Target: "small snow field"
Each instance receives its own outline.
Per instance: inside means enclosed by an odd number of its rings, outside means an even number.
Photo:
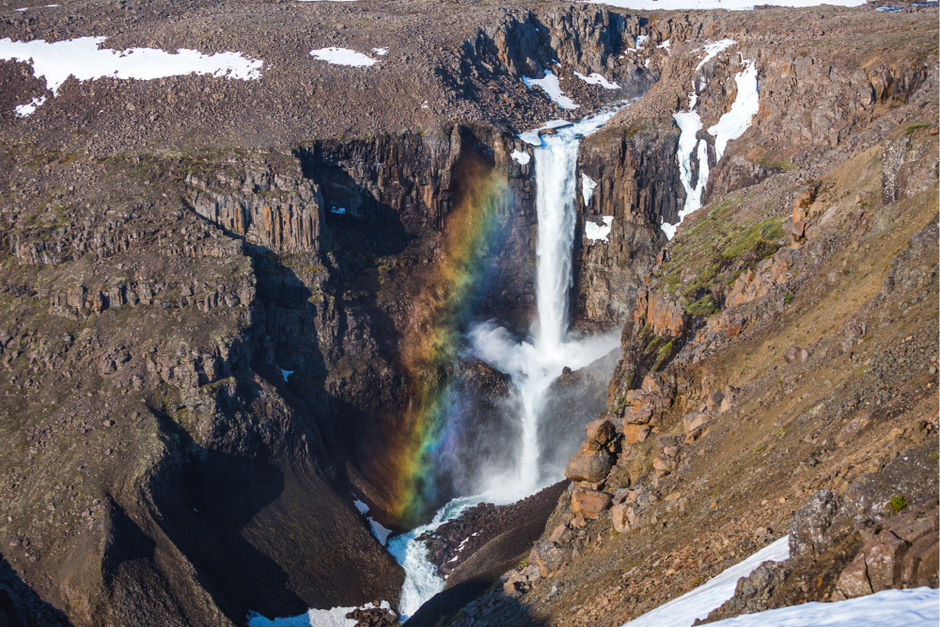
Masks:
[[[573,74],[582,81],[591,85],[597,85],[605,89],[612,90],[620,89],[620,85],[614,82],[609,81],[602,75],[596,72],[586,76],[576,71]]]
[[[579,108],[579,105],[575,103],[572,99],[564,95],[560,87],[558,77],[549,70],[546,70],[544,76],[539,79],[523,77],[524,84],[529,88],[538,87],[542,89],[549,97],[553,101],[561,108],[571,110]]]
[[[346,614],[356,609],[369,609],[375,607],[372,603],[357,607],[337,607],[329,609],[311,609],[306,613],[298,616],[270,619],[253,612],[248,614],[247,621],[249,627],[354,627],[358,624],[357,620],[346,618]],[[383,601],[379,604],[382,609],[390,610],[389,602]]]
[[[319,60],[324,61],[330,64],[354,67],[368,67],[376,64],[379,61],[367,55],[350,49],[338,47],[324,47],[326,48],[315,49],[310,51],[310,55]]]
[[[825,4],[837,6],[855,7],[865,4],[866,0],[579,0],[591,4],[604,4],[615,7],[636,10],[675,11],[710,10],[714,9],[735,10],[752,10],[757,6],[776,6],[796,8],[817,6]]]
[[[712,59],[716,57],[720,53],[736,43],[738,43],[732,39],[723,39],[716,42],[711,42],[704,45],[703,50],[705,51],[706,55],[697,65],[694,71],[696,72]]]
[[[737,91],[735,100],[727,113],[723,114],[716,124],[708,128],[708,133],[715,137],[716,162],[720,160],[729,141],[739,138],[751,125],[752,119],[759,111],[759,104],[756,67],[753,60],[741,60],[745,68],[735,76]]]
[[[940,622],[940,589],[923,587],[914,589],[886,590],[866,596],[835,602],[825,603],[815,602],[744,615],[711,623],[715,627],[899,627],[936,627]]]
[[[526,165],[531,161],[531,157],[528,153],[523,151],[515,150],[510,155],[512,159],[521,165]]]
[[[63,84],[71,77],[81,82],[103,78],[149,80],[167,77],[197,74],[241,80],[260,80],[263,61],[250,58],[236,52],[222,52],[207,54],[188,49],[180,49],[174,52],[150,48],[131,48],[123,50],[100,48],[107,37],[95,36],[48,42],[44,40],[14,41],[9,38],[0,38],[0,60],[20,61],[31,65],[33,75],[44,82],[54,98]],[[30,103],[16,107],[16,114],[21,117],[28,116],[47,100],[44,96],[33,99]]]
[[[624,627],[690,627],[696,619],[706,618],[711,611],[717,608],[733,596],[738,579],[748,575],[765,561],[782,561],[788,558],[789,554],[788,536],[784,536],[741,562],[727,569],[701,586],[625,624]]]
[[[582,197],[585,208],[589,204],[597,185],[595,181],[585,174],[582,173]]]
[[[603,224],[602,226],[591,221],[586,221],[584,232],[587,239],[593,242],[599,241],[608,242],[608,238],[610,233],[613,221],[613,216],[602,216]]]

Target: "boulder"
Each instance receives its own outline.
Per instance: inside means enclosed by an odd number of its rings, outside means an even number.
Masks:
[[[613,457],[605,450],[591,450],[585,441],[569,460],[565,472],[566,477],[574,481],[595,482],[602,481],[610,471],[613,465]]]
[[[611,506],[612,498],[610,494],[598,491],[579,488],[575,488],[572,493],[572,511],[576,516],[580,515],[587,519],[595,519],[599,517],[601,513]]]
[[[586,438],[585,443],[589,449],[596,451],[606,448],[616,435],[616,430],[613,424],[608,420],[602,418],[591,422],[586,425]]]
[[[651,431],[651,427],[649,425],[641,424],[630,424],[625,422],[622,428],[623,430],[624,441],[628,444],[632,444],[645,441]]]
[[[634,507],[626,503],[620,503],[611,507],[611,514],[614,532],[620,533],[625,532],[637,527],[638,523],[638,518]]]

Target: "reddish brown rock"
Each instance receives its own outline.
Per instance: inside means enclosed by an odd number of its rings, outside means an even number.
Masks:
[[[611,506],[612,499],[611,495],[599,491],[577,488],[572,491],[572,511],[576,516],[580,515],[587,519],[595,519],[599,517],[601,513]]]
[[[610,471],[613,465],[612,456],[605,450],[591,450],[585,441],[569,460],[565,472],[566,477],[574,481],[597,482],[603,480]]]

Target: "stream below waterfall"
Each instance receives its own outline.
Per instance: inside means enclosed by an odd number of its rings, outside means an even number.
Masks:
[[[617,110],[607,110],[574,123],[552,122],[539,129],[523,133],[520,138],[532,146],[535,165],[538,236],[536,248],[536,293],[537,313],[528,339],[520,340],[510,331],[492,320],[472,326],[467,335],[469,351],[477,358],[510,377],[520,399],[520,441],[513,444],[516,453],[513,466],[489,478],[480,494],[453,499],[438,510],[431,522],[390,540],[388,549],[405,570],[406,575],[399,606],[403,620],[412,615],[430,598],[444,589],[444,580],[427,558],[427,550],[419,537],[458,517],[467,509],[482,502],[501,504],[513,503],[563,478],[563,468],[546,468],[540,461],[539,423],[546,391],[565,369],[578,370],[596,361],[619,345],[619,332],[576,338],[569,335],[569,291],[572,285],[572,250],[576,228],[577,159],[580,140],[605,124]],[[538,131],[551,128],[553,134],[542,134]]]
[[[466,350],[473,356],[510,377],[518,397],[518,441],[506,443],[513,463],[487,477],[479,493],[455,498],[444,504],[428,523],[389,539],[387,548],[406,573],[398,606],[402,621],[410,617],[429,599],[444,589],[445,582],[429,559],[427,549],[420,537],[457,518],[468,509],[483,502],[504,505],[518,501],[563,478],[564,468],[543,462],[540,455],[539,429],[546,390],[568,368],[575,372],[597,361],[619,346],[619,329],[603,335],[576,337],[569,332],[569,292],[573,282],[572,253],[576,228],[577,158],[581,139],[601,128],[619,110],[614,107],[573,123],[557,120],[518,136],[532,147],[535,169],[538,230],[536,249],[536,314],[527,339],[521,339],[494,320],[473,325],[466,334]],[[321,624],[328,625],[341,608],[330,610],[312,610],[298,617],[270,620],[254,614],[249,621],[251,627]]]

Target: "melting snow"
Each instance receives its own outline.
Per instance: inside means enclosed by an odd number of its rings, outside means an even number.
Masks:
[[[311,609],[306,613],[295,617],[268,619],[255,612],[250,612],[247,618],[249,627],[354,627],[359,623],[355,620],[346,618],[346,614],[353,611],[357,607],[337,607],[329,609]],[[382,601],[380,607],[389,611],[390,607],[388,602]],[[365,609],[374,608],[373,604],[369,603],[361,606],[357,609]]]
[[[735,617],[710,624],[716,627],[802,627],[809,625],[832,627],[894,627],[900,625],[908,627],[936,627],[940,622],[940,591],[934,588],[923,587],[915,589],[887,590],[857,598],[829,603],[814,602]]]
[[[590,221],[585,221],[585,236],[592,241],[602,241],[607,242],[609,241],[608,237],[610,233],[613,220],[613,216],[603,216],[602,219],[604,224],[600,225]]]
[[[353,503],[356,508],[369,522],[373,534],[383,547],[387,544],[388,538],[392,531],[379,523],[372,518],[366,515],[369,511],[368,505],[362,501],[357,499],[354,499]]]
[[[696,73],[700,69],[710,60],[718,55],[718,54],[737,42],[732,39],[723,39],[719,41],[705,44],[703,49],[706,53],[706,55],[698,64],[695,69]]]
[[[338,47],[327,47],[325,48],[311,50],[310,55],[317,59],[331,64],[355,67],[362,67],[371,66],[379,61],[367,55],[350,49]]]
[[[788,537],[784,536],[741,562],[727,569],[701,586],[671,601],[666,603],[628,623],[623,627],[689,627],[697,618],[705,618],[714,609],[718,607],[733,596],[737,582],[740,578],[748,575],[765,561],[783,561],[789,557]]]
[[[669,50],[671,45],[671,39],[667,39],[660,44],[656,46],[657,48],[662,49]]]
[[[152,48],[131,48],[124,50],[100,48],[106,37],[96,36],[49,42],[44,40],[14,41],[9,38],[0,39],[0,60],[11,60],[30,63],[35,77],[42,79],[54,97],[64,82],[71,76],[82,82],[102,78],[150,80],[158,78],[191,74],[200,74],[244,80],[260,80],[263,61],[250,58],[235,52],[224,52],[205,54],[189,49],[180,49],[174,53]],[[21,117],[31,114],[45,100],[41,98],[16,108]]]
[[[737,91],[735,100],[731,108],[727,113],[723,114],[717,123],[708,129],[708,133],[715,137],[716,161],[721,159],[728,141],[739,138],[750,126],[753,116],[758,113],[759,107],[756,66],[753,60],[743,61],[745,68],[735,76]]]
[[[868,0],[579,0],[583,2],[594,4],[605,4],[616,7],[637,10],[655,10],[659,11],[674,10],[688,11],[693,10],[719,9],[732,10],[753,10],[757,5],[766,6],[801,7],[817,6],[823,4],[852,7],[864,4]]]
[[[558,77],[549,70],[546,70],[543,78],[537,79],[527,77],[523,77],[524,84],[530,89],[534,86],[540,87],[550,98],[554,102],[560,107],[564,109],[576,109],[580,106],[563,94],[560,87]]]
[[[371,51],[375,54],[379,56],[384,56],[388,54],[388,48],[376,47],[371,49]]]
[[[30,103],[16,106],[14,109],[16,116],[21,117],[26,117],[32,114],[40,106],[46,101],[46,96],[36,98],[32,99]]]
[[[596,182],[585,174],[582,173],[582,195],[585,208],[590,202],[594,191],[597,186]]]
[[[531,159],[531,157],[528,153],[523,151],[515,150],[510,155],[512,159],[521,165],[525,165],[529,163]]]
[[[593,73],[588,76],[586,76],[576,71],[573,74],[578,78],[586,83],[593,85],[598,85],[609,90],[615,90],[621,87],[616,83],[608,81],[605,77],[598,73]]]

